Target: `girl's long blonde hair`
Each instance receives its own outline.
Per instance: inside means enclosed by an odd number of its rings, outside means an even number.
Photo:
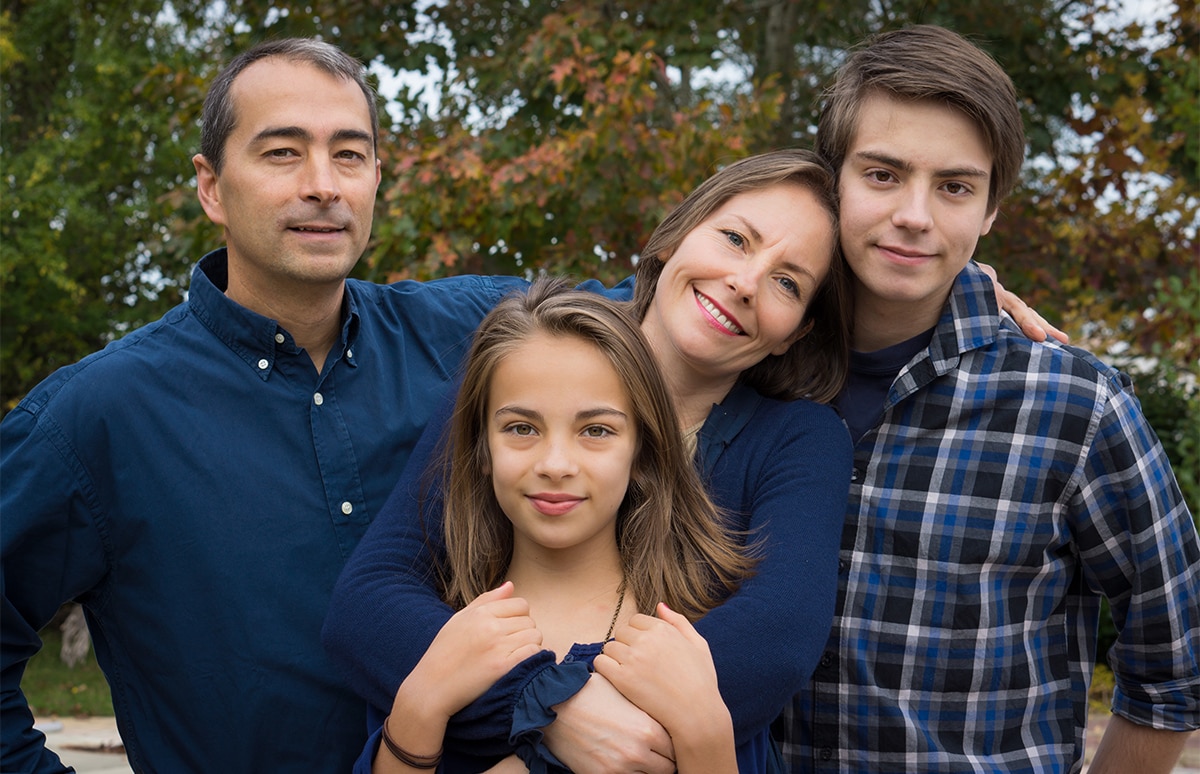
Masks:
[[[576,338],[595,346],[608,359],[628,391],[638,440],[629,485],[617,517],[616,536],[624,574],[640,611],[650,612],[660,600],[693,621],[724,600],[751,573],[756,561],[742,536],[727,531],[726,520],[709,498],[683,442],[671,397],[655,360],[636,323],[618,304],[593,293],[572,290],[566,281],[545,279],[535,282],[528,292],[507,297],[481,322],[469,354],[441,463],[444,486],[443,525],[445,556],[438,569],[443,598],[456,609],[505,580],[513,550],[513,530],[494,495],[487,437],[488,396],[492,376],[501,360],[537,333]]]

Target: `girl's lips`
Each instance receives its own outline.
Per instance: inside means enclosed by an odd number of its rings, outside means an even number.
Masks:
[[[561,493],[538,493],[525,495],[533,507],[542,514],[550,516],[558,516],[566,514],[587,498]]]

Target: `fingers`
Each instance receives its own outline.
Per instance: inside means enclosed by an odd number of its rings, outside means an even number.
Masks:
[[[511,598],[514,592],[514,584],[510,581],[506,581],[498,587],[485,592],[481,594],[471,601],[464,609],[469,608],[482,606],[494,601]]]

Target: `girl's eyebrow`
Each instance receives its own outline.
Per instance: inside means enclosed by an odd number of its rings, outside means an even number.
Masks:
[[[627,415],[623,412],[614,408],[606,407],[599,407],[578,412],[576,416],[578,420],[587,420],[602,417],[617,417],[623,419],[627,419]]]
[[[500,417],[506,414],[514,414],[520,417],[531,420],[543,420],[543,415],[536,410],[516,405],[509,405],[498,408],[494,413],[494,417]],[[607,416],[618,417],[627,420],[627,415],[623,412],[614,408],[602,406],[577,412],[576,420],[586,420]]]

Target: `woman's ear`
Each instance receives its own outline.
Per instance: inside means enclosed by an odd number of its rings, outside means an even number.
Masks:
[[[798,328],[798,330],[770,354],[778,356],[785,354],[792,345],[810,333],[814,326],[814,321],[810,319]]]

